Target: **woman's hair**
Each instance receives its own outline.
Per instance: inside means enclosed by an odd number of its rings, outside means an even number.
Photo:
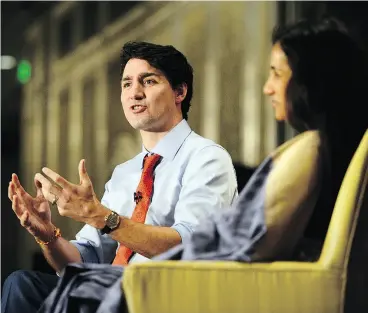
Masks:
[[[126,65],[130,59],[135,58],[145,60],[153,67],[161,71],[165,76],[169,82],[173,90],[180,88],[183,83],[187,85],[187,93],[185,98],[181,104],[181,110],[184,119],[187,119],[193,92],[193,70],[186,58],[182,53],[169,44],[165,46],[146,42],[136,42],[132,41],[126,43],[122,48],[120,56],[121,65],[120,74],[120,78],[122,78],[123,72]]]
[[[328,226],[333,206],[343,178],[352,157],[368,125],[368,117],[364,114],[366,103],[365,91],[368,87],[367,62],[365,53],[349,35],[345,27],[338,20],[331,18],[324,18],[316,22],[302,21],[295,24],[275,28],[272,37],[272,43],[280,45],[288,60],[292,73],[286,92],[287,104],[287,119],[293,128],[299,131],[314,129],[320,130],[326,140],[328,162],[330,170],[322,191],[323,196],[320,205],[326,207],[321,210],[315,210],[309,229],[319,237],[324,236]]]
[[[352,100],[363,99],[362,94],[367,82],[367,64],[365,52],[354,42],[341,22],[332,18],[325,18],[317,22],[312,23],[304,20],[292,25],[275,28],[272,37],[273,44],[279,43],[287,58],[292,74],[287,90],[287,105],[288,119],[292,127],[300,131],[311,129],[323,129],[328,127],[327,123],[342,122],[347,119],[354,120],[358,111],[362,112],[362,103],[352,103]],[[354,112],[352,108],[359,110]]]

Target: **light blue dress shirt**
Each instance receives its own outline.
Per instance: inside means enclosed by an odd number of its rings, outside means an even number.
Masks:
[[[183,243],[187,242],[194,230],[201,220],[206,220],[209,216],[229,207],[238,195],[236,177],[231,158],[226,150],[212,141],[204,138],[192,131],[186,121],[182,121],[162,138],[151,152],[162,156],[162,160],[155,169],[154,190],[152,201],[148,210],[145,223],[150,225],[171,227],[179,233]],[[149,152],[143,147],[142,152],[132,159],[118,166],[114,169],[111,179],[105,184],[105,192],[101,201],[103,205],[122,216],[131,217],[135,207],[134,194],[140,180],[144,156]],[[115,256],[118,243],[107,234],[103,235],[94,227],[85,225],[71,242],[77,247],[81,254],[83,262],[96,263],[111,263]],[[135,253],[129,262],[145,261],[149,259],[139,254]]]

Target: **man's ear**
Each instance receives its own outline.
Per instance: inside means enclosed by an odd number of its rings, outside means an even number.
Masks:
[[[175,92],[175,103],[180,105],[185,98],[187,94],[187,85],[184,83],[182,83],[182,84],[176,87]]]

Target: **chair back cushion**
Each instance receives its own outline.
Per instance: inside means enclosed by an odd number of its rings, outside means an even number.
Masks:
[[[346,291],[341,295],[345,300],[345,312],[351,312],[355,313],[364,312],[368,312],[368,299],[367,295],[368,287],[368,180],[368,129],[364,135],[359,146],[350,163],[341,186],[334,209],[321,256],[319,262],[323,264],[326,268],[338,269],[342,271],[341,277],[347,282]]]

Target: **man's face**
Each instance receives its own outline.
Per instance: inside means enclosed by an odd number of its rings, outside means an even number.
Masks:
[[[272,48],[271,52],[270,63],[270,69],[269,76],[264,86],[263,90],[264,94],[271,97],[271,102],[274,108],[275,112],[275,116],[276,120],[281,121],[287,120],[287,112],[286,105],[287,101],[286,96],[286,92],[289,81],[292,75],[292,72],[288,64],[287,58],[280,45],[277,42]]]
[[[125,66],[121,83],[121,101],[126,118],[133,128],[150,132],[167,132],[182,120],[181,105],[182,98],[177,96],[177,92],[173,90],[167,78],[158,70],[150,65],[147,61],[139,59],[130,59]]]

